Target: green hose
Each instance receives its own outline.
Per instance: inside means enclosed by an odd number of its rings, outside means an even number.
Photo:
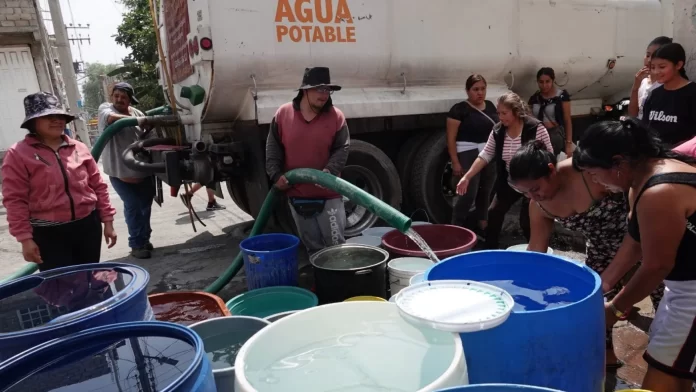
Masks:
[[[122,130],[123,128],[137,126],[139,125],[139,118],[133,117],[123,118],[116,121],[107,127],[101,134],[94,144],[92,148],[91,153],[95,160],[98,161],[104,149],[113,136]]]
[[[170,107],[165,105],[165,106],[158,107],[145,112],[146,116],[151,116],[160,115],[171,114],[171,109]]]
[[[290,184],[312,183],[323,186],[349,198],[352,202],[362,206],[380,217],[393,227],[404,233],[411,227],[411,219],[401,213],[389,205],[344,180],[324,172],[312,169],[296,169],[284,174]],[[250,237],[260,234],[263,230],[277,201],[279,191],[273,186],[265,200],[250,233]],[[228,284],[241,269],[243,265],[243,259],[242,252],[239,252],[230,266],[218,279],[205,289],[206,292],[215,294]]]

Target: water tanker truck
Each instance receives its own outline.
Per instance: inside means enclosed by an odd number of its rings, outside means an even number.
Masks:
[[[526,99],[536,90],[535,72],[541,67],[554,67],[558,84],[572,95],[572,112],[577,134],[607,106],[628,99],[634,76],[641,66],[647,44],[658,35],[674,36],[677,18],[685,35],[694,43],[693,19],[679,16],[682,7],[690,16],[694,0],[391,0],[162,0],[157,15],[164,60],[159,63],[160,81],[166,92],[173,95],[183,131],[176,147],[155,149],[150,158],[158,176],[175,190],[184,182],[225,183],[231,196],[241,209],[255,217],[271,185],[265,173],[265,139],[276,109],[294,97],[306,66],[330,66],[333,81],[344,88],[332,100],[346,115],[352,138],[349,160],[341,177],[397,208],[406,203],[411,211],[423,210],[431,222],[449,223],[454,192],[445,138],[445,116],[452,105],[466,98],[464,82],[471,73],[480,73],[488,79],[488,99],[492,101],[511,89]],[[374,224],[378,217],[346,199],[347,235],[354,235]],[[279,208],[276,217],[282,223],[290,223],[289,211]]]

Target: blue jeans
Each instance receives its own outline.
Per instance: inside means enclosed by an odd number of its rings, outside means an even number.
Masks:
[[[150,224],[151,212],[155,189],[152,178],[145,178],[141,183],[130,183],[124,182],[115,177],[110,177],[111,184],[122,200],[124,204],[124,214],[129,234],[128,242],[130,247],[134,249],[143,248],[150,240],[152,230]]]

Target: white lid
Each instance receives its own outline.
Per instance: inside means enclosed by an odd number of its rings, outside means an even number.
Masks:
[[[364,236],[375,236],[380,238],[382,237],[389,232],[396,230],[392,227],[370,227],[372,228],[365,229],[361,234]]]
[[[410,286],[400,291],[396,299],[396,303],[403,318],[411,323],[444,331],[462,333],[479,331],[493,328],[503,323],[509,316],[514,305],[514,301],[511,295],[504,290],[491,285],[472,281],[458,280],[442,280],[440,281],[427,281]]]
[[[398,271],[402,271],[408,273],[413,273],[413,274],[425,271],[434,265],[432,260],[426,258],[412,257],[403,257],[391,260],[388,264],[388,268],[392,270]]]
[[[353,237],[345,241],[347,243],[351,243],[360,244],[378,247],[381,247],[381,243],[382,241],[381,237],[366,235],[359,236]]]

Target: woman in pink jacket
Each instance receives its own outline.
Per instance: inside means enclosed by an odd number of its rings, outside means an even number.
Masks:
[[[96,162],[85,145],[64,135],[65,125],[74,120],[74,116],[65,111],[55,95],[43,92],[26,96],[24,102],[26,117],[21,127],[30,131],[23,140],[8,149],[2,164],[2,193],[10,232],[22,245],[23,255],[26,261],[37,263],[42,271],[71,265],[100,262],[102,223],[104,236],[109,249],[115,245],[117,237],[112,224],[115,210],[110,203],[107,186],[103,180]]]

